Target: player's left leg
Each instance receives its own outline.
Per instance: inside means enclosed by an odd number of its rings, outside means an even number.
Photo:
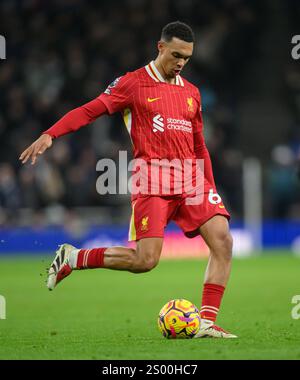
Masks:
[[[232,237],[229,230],[228,219],[221,215],[216,215],[210,219],[199,228],[199,232],[209,248],[210,254],[207,267],[206,269],[204,283],[211,283],[219,285],[225,288],[227,284],[231,272],[232,250]]]
[[[201,328],[199,332],[196,336],[197,338],[209,336],[209,337],[226,338],[235,338],[236,336],[215,325],[215,322],[217,317],[224,292],[230,275],[232,256],[232,238],[229,229],[227,218],[221,215],[215,215],[199,228],[199,232],[202,236],[210,250],[210,254],[205,274],[202,304],[200,312],[201,316]]]
[[[188,205],[184,201],[174,217],[174,221],[181,227],[187,237],[191,238],[201,234],[210,250],[210,254],[204,280],[204,286],[202,300],[202,306],[200,311],[201,317],[201,328],[196,337],[203,337],[207,336],[223,338],[230,338],[235,336],[214,325],[218,314],[225,288],[230,274],[232,253],[232,238],[229,229],[228,220],[230,216],[222,202],[221,198],[216,194],[217,200],[211,198],[211,191],[207,191],[204,195],[203,201],[200,204]]]

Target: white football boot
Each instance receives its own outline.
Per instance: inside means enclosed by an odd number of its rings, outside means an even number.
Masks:
[[[202,319],[199,332],[196,334],[194,338],[223,338],[228,339],[233,338],[237,338],[237,336],[230,333],[226,331],[220,327],[216,325],[211,321],[206,319]]]
[[[71,274],[72,270],[73,270],[69,262],[71,252],[77,248],[69,244],[62,244],[56,252],[56,255],[48,271],[47,286],[49,290],[53,290],[58,283]]]

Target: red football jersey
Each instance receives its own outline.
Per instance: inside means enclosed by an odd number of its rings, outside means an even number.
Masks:
[[[121,112],[132,142],[134,158],[141,158],[149,164],[157,159],[178,160],[182,162],[187,159],[208,158],[200,153],[206,149],[202,132],[203,126],[201,112],[201,103],[199,90],[192,84],[180,76],[176,76],[176,84],[169,84],[164,80],[152,61],[150,64],[116,79],[98,98],[106,105],[109,113]],[[210,187],[214,186],[210,161],[205,173]],[[195,170],[191,177],[192,181],[195,176]],[[172,179],[174,187],[174,172]],[[180,193],[180,190],[175,192]]]

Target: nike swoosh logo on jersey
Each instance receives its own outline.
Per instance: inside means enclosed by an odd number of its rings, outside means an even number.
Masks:
[[[149,98],[148,96],[147,101],[150,103],[156,101],[160,99],[161,99],[161,97],[153,98]]]

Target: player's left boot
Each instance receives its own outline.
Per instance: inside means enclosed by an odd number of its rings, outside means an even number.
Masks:
[[[56,252],[56,255],[49,269],[48,274],[47,286],[49,290],[53,290],[58,283],[71,274],[72,268],[69,262],[71,252],[77,248],[69,244],[62,244]]]
[[[220,327],[216,325],[211,321],[205,320],[201,320],[201,324],[199,332],[196,334],[194,338],[226,338],[224,339],[233,338],[237,338],[237,336],[230,333],[226,331]]]

